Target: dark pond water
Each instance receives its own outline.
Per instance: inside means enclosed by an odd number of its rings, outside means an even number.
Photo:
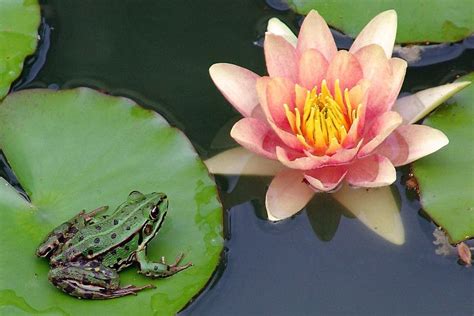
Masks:
[[[420,205],[412,194],[407,194],[404,182],[407,170],[400,170],[395,188],[400,197],[402,218],[406,233],[406,243],[402,246],[392,245],[371,232],[357,220],[347,216],[343,210],[328,198],[323,198],[293,218],[276,224],[266,221],[263,200],[269,179],[226,177],[216,177],[227,214],[226,248],[223,261],[208,287],[180,315],[473,315],[474,286],[472,270],[456,264],[456,258],[436,255],[432,233],[435,226],[419,214]],[[277,16],[297,30],[300,18],[289,11],[279,11],[260,0],[223,1],[219,0],[194,1],[94,0],[68,1],[42,1],[44,21],[41,32],[43,36],[41,47],[15,86],[16,90],[34,87],[66,87],[89,86],[116,95],[129,96],[144,106],[155,109],[187,134],[201,155],[205,158],[236,145],[228,135],[232,124],[241,117],[222,97],[209,78],[208,67],[215,62],[232,62],[264,75],[263,51],[259,45],[269,17]],[[468,42],[447,50],[431,53],[429,58],[448,61],[421,67],[410,67],[402,91],[409,92],[445,83],[473,70],[473,51]],[[340,36],[339,47],[350,45],[350,39]]]

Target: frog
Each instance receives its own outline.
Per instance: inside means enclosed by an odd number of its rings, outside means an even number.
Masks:
[[[153,192],[148,194],[144,194],[138,191],[132,191],[128,196],[126,201],[120,205],[110,214],[106,214],[109,206],[103,206],[88,212],[82,210],[71,219],[59,225],[48,234],[36,250],[36,255],[49,260],[50,268],[48,275],[49,282],[62,291],[74,297],[81,299],[110,299],[130,295],[137,295],[137,292],[156,287],[152,284],[141,286],[128,285],[120,287],[119,272],[137,262],[139,273],[152,278],[163,278],[171,276],[192,266],[191,262],[181,265],[184,254],[180,254],[172,264],[167,264],[163,256],[159,262],[150,261],[147,256],[147,247],[150,242],[157,234],[162,226],[168,210],[169,202],[165,193]]]

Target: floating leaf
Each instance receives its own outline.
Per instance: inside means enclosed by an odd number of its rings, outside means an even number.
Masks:
[[[37,42],[37,31],[40,21],[40,7],[36,0],[27,0],[23,1],[13,0],[0,0],[0,98],[3,98],[8,92],[11,84],[20,74],[22,70],[24,59],[29,55],[33,54],[36,48]]]
[[[0,108],[0,142],[5,154],[21,184],[31,199],[31,203],[27,202],[4,181],[0,181],[0,201],[2,216],[0,227],[0,314],[18,312],[37,313],[46,311],[73,315],[108,314],[135,315],[174,314],[204,287],[218,263],[223,244],[222,231],[222,208],[218,201],[216,188],[207,171],[185,136],[178,130],[169,126],[163,118],[154,112],[142,109],[129,99],[107,96],[86,88],[55,92],[48,90],[29,90],[12,94],[6,98]],[[162,228],[148,248],[150,259],[157,261],[164,255],[170,262],[181,252],[186,253],[185,262],[191,261],[194,266],[167,279],[152,280],[136,273],[136,267],[131,267],[120,273],[121,284],[155,284],[158,288],[141,292],[137,295],[104,301],[79,300],[63,293],[47,282],[48,261],[35,257],[35,248],[50,230],[83,209],[90,210],[102,205],[110,205],[112,209],[125,200],[131,190],[144,192],[163,191],[169,196],[170,210]]]
[[[451,99],[425,120],[424,124],[443,131],[448,137],[450,141],[449,145],[438,151],[413,163],[413,171],[418,181],[420,192],[420,200],[424,209],[437,224],[445,230],[453,243],[457,243],[474,236],[474,197],[473,193],[474,187],[473,181],[474,175],[474,148],[473,144],[474,126],[474,86],[470,85]],[[474,72],[457,80],[459,81],[474,81]]]
[[[298,13],[306,15],[311,9],[315,9],[322,15],[329,25],[341,30],[354,38],[370,20],[379,13],[386,10],[395,9],[398,15],[398,28],[396,42],[401,43],[426,42],[456,42],[474,33],[474,19],[472,19],[472,2],[468,0],[458,0],[454,6],[452,2],[439,0],[427,0],[421,1],[399,0],[365,1],[361,3],[348,0],[329,1],[309,0],[288,0],[290,6]]]

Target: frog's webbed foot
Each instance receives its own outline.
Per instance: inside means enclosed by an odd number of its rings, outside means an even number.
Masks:
[[[119,286],[119,276],[117,272],[104,266],[100,262],[94,261],[84,261],[82,262],[72,262],[53,268],[49,273],[49,279],[51,283],[61,290],[68,294],[81,299],[106,299],[115,298],[128,295],[134,295],[138,292],[145,289],[154,288],[151,284],[143,286],[137,286],[129,285],[122,287]]]
[[[182,253],[176,258],[175,262],[171,264],[167,264],[164,257],[161,258],[161,262],[158,263],[149,261],[146,257],[145,249],[137,251],[136,255],[137,261],[140,265],[140,269],[137,273],[143,274],[149,277],[160,278],[168,277],[188,268],[192,266],[192,263],[188,263],[180,266],[180,263],[184,257],[184,254]]]

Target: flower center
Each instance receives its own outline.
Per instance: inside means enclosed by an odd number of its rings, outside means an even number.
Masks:
[[[307,91],[306,99],[303,106],[297,104],[293,111],[290,110],[288,105],[284,104],[285,111],[287,119],[292,130],[300,142],[308,149],[312,151],[317,155],[326,155],[335,153],[341,146],[354,121],[358,118],[361,106],[360,104],[355,106],[351,103],[348,88],[342,93],[340,87],[339,80],[335,80],[334,91],[334,97],[331,93],[328,88],[325,80],[323,79],[319,93],[316,85],[311,91]]]

